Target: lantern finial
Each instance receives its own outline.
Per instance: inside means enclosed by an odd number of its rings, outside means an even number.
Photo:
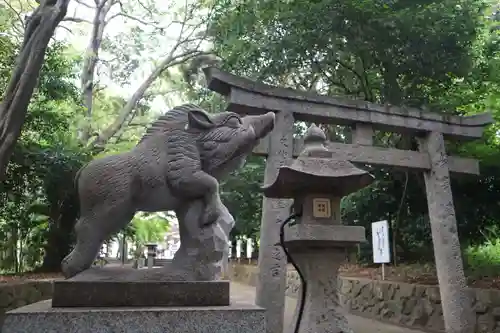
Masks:
[[[315,124],[313,123],[308,129],[306,133],[304,138],[304,142],[306,145],[310,143],[320,143],[324,144],[325,143],[327,139],[325,134],[323,130]]]

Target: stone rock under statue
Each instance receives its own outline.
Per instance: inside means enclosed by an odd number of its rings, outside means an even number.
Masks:
[[[167,274],[174,280],[197,281],[208,281],[220,278],[222,257],[227,250],[229,233],[234,225],[233,217],[222,203],[219,194],[219,181],[226,175],[242,166],[246,158],[261,139],[273,129],[275,116],[272,112],[263,115],[242,117],[232,112],[209,114],[197,106],[190,104],[184,104],[167,112],[153,123],[135,148],[127,152],[94,160],[79,170],[76,179],[80,203],[80,216],[75,228],[77,239],[75,248],[62,262],[64,276],[70,278],[90,268],[103,242],[112,234],[124,228],[138,211],[152,212],[174,210],[179,221],[181,245],[175,256]]]

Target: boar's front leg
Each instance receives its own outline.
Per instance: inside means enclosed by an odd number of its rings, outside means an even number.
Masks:
[[[172,177],[169,184],[174,191],[187,200],[191,200],[200,198],[204,198],[205,207],[204,211],[200,214],[199,223],[200,226],[212,224],[216,221],[218,214],[218,209],[221,202],[219,194],[219,185],[218,180],[200,169],[195,169],[187,167],[177,170],[177,177]]]
[[[198,171],[193,174],[190,182],[196,182],[195,187],[199,187],[198,191],[202,194],[205,202],[205,208],[200,216],[199,223],[200,226],[210,225],[216,221],[218,217],[218,213],[219,203],[221,203],[219,192],[219,185],[218,180],[206,173],[202,171]]]

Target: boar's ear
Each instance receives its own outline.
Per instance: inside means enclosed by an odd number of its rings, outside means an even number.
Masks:
[[[209,115],[205,112],[198,110],[193,110],[188,113],[188,121],[187,128],[191,128],[205,130],[210,128],[214,126],[215,125]]]

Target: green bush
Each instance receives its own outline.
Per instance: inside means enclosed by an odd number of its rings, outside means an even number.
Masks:
[[[500,238],[495,230],[488,230],[488,235],[484,234],[486,241],[482,244],[468,246],[464,252],[464,261],[469,275],[477,277],[482,276],[496,276],[500,275]]]

